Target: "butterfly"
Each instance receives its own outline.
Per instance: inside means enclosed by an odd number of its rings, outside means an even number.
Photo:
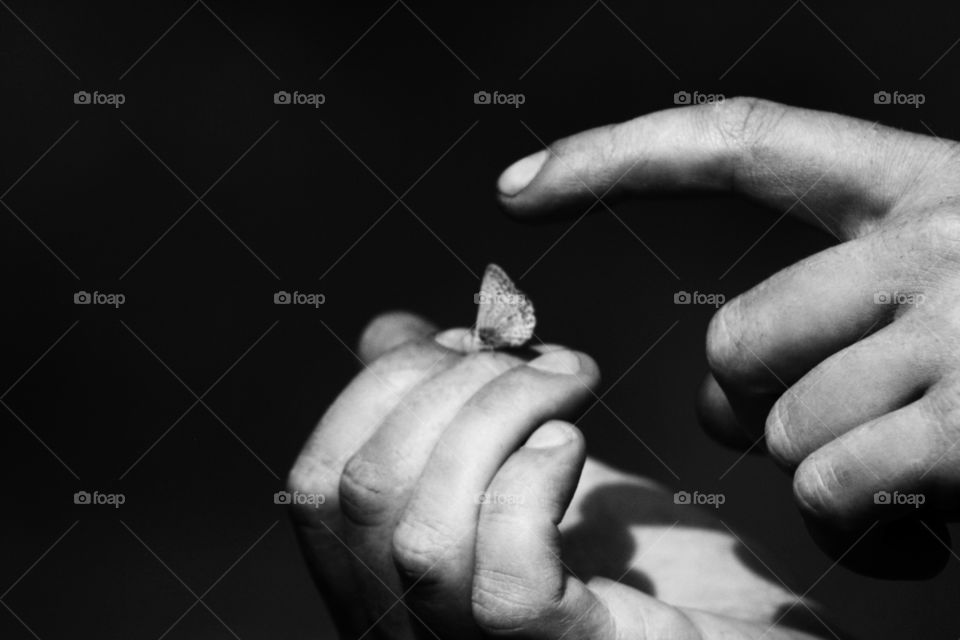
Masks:
[[[482,280],[480,292],[475,295],[475,301],[478,305],[477,321],[473,332],[474,341],[478,349],[495,349],[505,347],[521,347],[532,337],[536,323],[533,305],[527,296],[519,290],[502,268],[492,263],[487,266]]]

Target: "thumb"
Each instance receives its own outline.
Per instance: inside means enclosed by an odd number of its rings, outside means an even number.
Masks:
[[[437,327],[430,322],[417,315],[401,311],[394,311],[381,314],[370,321],[362,333],[358,346],[359,356],[363,363],[368,365],[388,351],[407,342],[423,338],[437,331]]]
[[[606,609],[579,579],[567,573],[560,558],[560,536],[557,528],[575,489],[585,457],[585,447],[582,436],[574,426],[554,419],[539,427],[500,469],[483,497],[477,536],[472,598],[474,619],[480,628],[488,635],[544,639],[557,637],[611,639],[616,638],[613,623]]]

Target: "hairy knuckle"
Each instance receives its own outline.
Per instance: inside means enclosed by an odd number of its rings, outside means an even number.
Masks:
[[[542,585],[508,572],[490,569],[479,568],[474,577],[471,599],[474,618],[479,627],[488,634],[502,635],[520,632],[535,625],[539,620],[557,607],[563,594],[556,590],[544,589]]]
[[[443,560],[450,555],[457,540],[451,532],[441,525],[422,519],[405,516],[399,522],[392,539],[392,555],[395,566],[401,576],[415,582],[422,580],[430,571],[443,571]]]

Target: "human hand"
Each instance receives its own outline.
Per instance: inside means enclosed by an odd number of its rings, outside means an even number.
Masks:
[[[857,570],[884,575],[929,575],[949,558],[948,534],[941,521],[955,518],[960,488],[960,300],[960,144],[879,126],[848,117],[742,98],[711,105],[666,110],[568,137],[512,165],[498,179],[499,199],[504,209],[524,219],[562,210],[582,212],[600,200],[659,190],[708,189],[732,190],[827,229],[841,243],[789,267],[726,304],[714,317],[707,332],[707,357],[711,371],[700,393],[700,412],[706,427],[724,442],[751,449],[764,439],[770,455],[793,472],[796,501],[822,548]]]
[[[581,432],[561,418],[589,398],[600,374],[588,356],[557,347],[539,347],[531,361],[502,351],[460,352],[467,330],[450,330],[434,338],[431,325],[404,313],[379,317],[364,333],[359,350],[366,367],[332,404],[300,455],[289,477],[297,527],[308,562],[344,636],[478,638],[487,635],[541,638],[761,638],[810,638],[790,627],[802,619],[822,626],[812,608],[770,575],[758,574],[751,549],[744,549],[734,535],[695,507],[675,504],[671,495],[651,482],[587,461]]]

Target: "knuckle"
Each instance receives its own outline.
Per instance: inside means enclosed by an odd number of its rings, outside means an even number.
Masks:
[[[288,493],[294,495],[301,494],[313,496],[323,496],[324,500],[312,500],[304,502],[292,501],[291,506],[294,516],[304,523],[318,525],[325,515],[337,509],[336,501],[327,499],[336,495],[336,481],[337,475],[332,465],[326,460],[302,454],[296,461],[288,474],[286,481],[286,488]]]
[[[794,479],[793,487],[794,495],[801,509],[817,517],[831,517],[837,513],[838,495],[842,485],[834,467],[827,462],[812,456],[804,461],[797,470]]]
[[[392,539],[391,551],[395,567],[401,576],[411,582],[420,582],[432,571],[442,573],[444,568],[444,560],[452,554],[457,538],[445,527],[436,523],[405,516],[399,522]]]
[[[762,141],[768,130],[783,111],[783,107],[772,102],[754,97],[735,97],[724,101],[711,110],[715,118],[715,125],[717,133],[730,149],[739,153],[752,153]]]
[[[557,608],[563,596],[561,589],[546,589],[541,585],[511,573],[490,569],[479,568],[475,573],[471,597],[471,603],[474,619],[481,630],[492,635],[508,635],[521,633],[525,630],[537,626],[537,622]]]
[[[342,512],[347,519],[358,525],[369,526],[379,524],[387,513],[391,502],[393,481],[388,472],[380,465],[371,462],[361,455],[354,455],[345,465],[339,484],[339,494]]]
[[[906,229],[913,230],[915,236],[914,241],[918,244],[918,248],[928,252],[932,251],[936,255],[955,258],[960,257],[960,217],[954,213],[947,214],[939,213],[927,215],[920,224],[912,225]]]

